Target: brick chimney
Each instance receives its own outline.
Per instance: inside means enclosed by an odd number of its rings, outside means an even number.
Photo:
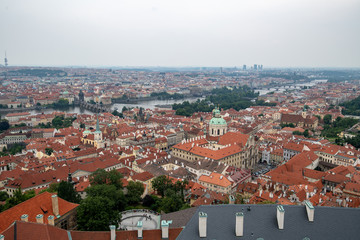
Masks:
[[[38,214],[36,217],[36,222],[39,223],[44,223],[43,219],[43,215],[42,214]]]
[[[278,205],[277,208],[277,216],[278,228],[280,229],[284,229],[284,219],[285,211],[282,205]]]
[[[52,195],[52,209],[55,216],[58,217],[59,215],[59,209],[58,200],[58,196],[56,195]]]
[[[314,210],[315,210],[313,206],[310,201],[305,201],[305,203],[308,219],[311,222],[315,221],[314,220]]]
[[[21,221],[28,222],[28,215],[27,214],[23,214],[21,217]]]
[[[207,214],[203,212],[199,212],[199,237],[207,237]]]
[[[244,214],[242,212],[238,212],[237,214],[236,212],[236,221],[235,232],[237,237],[239,237],[243,236],[244,228]]]
[[[142,221],[138,221],[137,224],[137,233],[138,239],[142,239],[143,237],[143,223]]]
[[[55,225],[54,222],[55,217],[53,215],[49,215],[48,218],[48,224],[54,226]]]
[[[109,228],[110,226],[111,236],[111,240],[115,240],[116,238],[116,236],[115,227],[116,229],[115,225],[110,225]]]

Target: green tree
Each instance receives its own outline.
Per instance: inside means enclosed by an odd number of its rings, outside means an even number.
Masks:
[[[94,173],[90,175],[90,181],[91,185],[106,184],[110,185],[114,185],[116,188],[117,189],[122,189],[122,183],[121,178],[122,180],[122,175],[118,172],[116,170],[112,170],[108,172],[103,169],[97,169]]]
[[[45,148],[45,153],[49,156],[55,151],[51,148]]]
[[[74,188],[73,184],[66,181],[61,181],[59,185],[58,186],[58,196],[63,199],[67,201],[75,203],[79,203],[81,199],[79,194],[74,190]]]
[[[159,194],[164,198],[165,190],[172,186],[171,180],[168,177],[164,175],[156,177],[152,181],[152,186],[158,193]]]
[[[303,134],[304,136],[304,137],[308,138],[310,136],[309,131],[310,130],[306,129]]]
[[[39,194],[45,192],[55,193],[58,192],[59,183],[51,183],[49,187],[46,189],[41,190]]]
[[[5,131],[9,129],[10,127],[10,125],[8,121],[9,120],[3,119],[0,121],[0,131]]]
[[[109,225],[113,225],[118,226],[118,223],[121,218],[119,211],[115,209],[115,202],[109,198],[104,196],[90,196],[83,200],[77,210],[77,221],[79,230],[88,231],[108,231]]]
[[[126,197],[128,204],[136,204],[140,202],[141,201],[141,197],[144,191],[144,187],[142,183],[138,182],[130,181],[127,187],[126,186],[128,193],[127,191]]]
[[[52,121],[52,125],[56,128],[58,129],[62,127],[64,118],[63,116],[56,116]]]
[[[155,201],[154,196],[148,195],[146,195],[143,200],[143,206],[144,206],[149,208],[156,203],[156,199]]]
[[[85,124],[83,123],[81,123],[80,126],[80,128],[85,128]]]
[[[323,120],[325,124],[330,124],[332,119],[332,115],[328,114],[324,116]]]
[[[183,199],[178,194],[177,195],[173,189],[167,189],[165,192],[165,196],[161,201],[161,203],[160,210],[165,212],[166,213],[177,211],[181,209],[183,205]]]
[[[23,194],[21,188],[18,188],[14,193],[12,197],[11,197],[6,200],[6,205],[5,203],[4,209],[8,209],[14,206],[31,198],[35,196],[35,191],[33,190],[27,191],[24,193]]]
[[[10,196],[6,193],[8,192],[0,191],[0,201],[6,201],[9,197]]]

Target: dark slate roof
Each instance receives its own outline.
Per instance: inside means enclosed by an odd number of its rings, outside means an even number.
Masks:
[[[166,214],[161,215],[161,220],[172,220],[172,224],[170,224],[170,228],[178,228],[186,226],[186,225],[192,217],[197,210],[197,207],[194,207],[190,208],[174,212]]]
[[[279,231],[277,223],[276,210],[277,205],[209,205],[211,206],[200,206],[178,237],[177,240],[200,239],[209,239],[213,240],[226,239],[244,239],[255,240],[260,237],[266,240],[303,240],[306,236],[311,240],[320,240],[347,239],[345,240],[359,239],[360,233],[360,229],[357,224],[360,218],[360,209],[328,207],[315,207],[314,222],[309,222],[308,220],[305,206],[283,206],[285,211],[284,229]],[[235,212],[244,212],[244,237],[235,237]],[[207,213],[207,238],[199,238],[198,224],[199,212]],[[250,206],[251,210],[246,210]]]

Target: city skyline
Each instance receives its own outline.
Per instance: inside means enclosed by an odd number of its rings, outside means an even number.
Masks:
[[[281,0],[271,1],[230,1],[223,3],[216,1],[186,1],[171,3],[164,1],[110,1],[105,4],[99,1],[51,2],[39,0],[30,3],[25,1],[1,1],[0,6],[0,27],[2,31],[0,42],[1,64],[4,65],[4,53],[6,52],[10,66],[68,66],[107,67],[115,66],[210,67],[240,67],[244,65],[262,64],[268,68],[280,67],[307,68],[360,68],[360,32],[356,24],[360,21],[360,17],[357,13],[360,3],[354,0],[339,1],[294,1],[290,2]]]

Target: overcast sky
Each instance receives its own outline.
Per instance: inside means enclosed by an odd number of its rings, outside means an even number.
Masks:
[[[276,67],[360,67],[360,0],[179,0],[130,0],[126,1],[114,0],[0,0],[0,63],[4,64],[4,55],[6,50],[10,65],[47,66],[67,65],[96,66],[236,66],[258,64]]]

